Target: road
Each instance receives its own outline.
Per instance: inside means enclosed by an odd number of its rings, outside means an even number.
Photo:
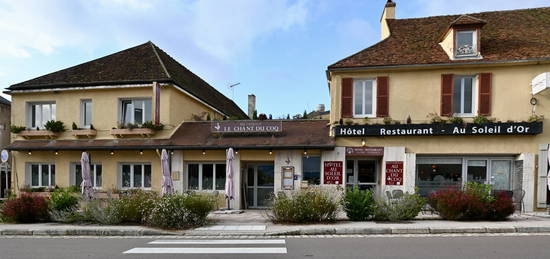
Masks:
[[[499,235],[485,236],[426,236],[340,237],[317,237],[274,239],[205,239],[143,238],[77,238],[73,237],[61,238],[0,238],[0,259],[23,258],[53,258],[57,259],[76,258],[122,258],[126,259],[141,258],[284,258],[404,258],[411,259],[444,258],[448,259],[459,258],[494,258],[502,259],[550,258],[550,235]]]

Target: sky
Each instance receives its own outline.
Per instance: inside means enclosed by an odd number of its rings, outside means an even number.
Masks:
[[[276,118],[314,110],[319,103],[329,107],[329,94],[325,71],[328,66],[377,42],[380,38],[380,17],[386,0],[48,0],[0,0],[0,87],[5,88],[11,85],[151,41],[235,102],[246,112],[247,108],[247,95],[252,93],[256,95],[258,113],[271,114]],[[396,12],[397,18],[404,18],[550,6],[550,0],[394,0],[397,4]],[[228,86],[236,83],[241,83],[231,90]]]

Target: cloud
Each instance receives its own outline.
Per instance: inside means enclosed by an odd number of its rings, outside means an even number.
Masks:
[[[479,1],[481,0],[415,0],[419,3],[414,6],[422,6],[415,12],[421,12],[421,16],[444,15],[450,14],[473,13],[478,12],[499,10],[516,9],[530,8],[548,6],[548,0],[523,0],[519,1],[487,0]],[[398,3],[398,9],[399,7],[399,1]]]
[[[148,40],[159,42],[179,41],[177,45],[205,52],[204,54],[228,63],[240,54],[247,53],[257,38],[282,30],[287,30],[304,24],[308,15],[307,7],[308,0],[186,0],[182,1],[170,0],[161,1],[147,0],[53,0],[49,1],[31,0],[12,1],[8,0],[0,0],[0,54],[14,57],[27,58],[38,53],[44,55],[50,54],[62,47],[72,46],[92,48],[102,45],[113,47],[113,40],[119,45],[128,46]]]

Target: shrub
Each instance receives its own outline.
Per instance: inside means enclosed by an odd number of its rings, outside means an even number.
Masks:
[[[422,208],[425,204],[426,200],[417,194],[413,194],[405,193],[402,198],[388,202],[384,200],[381,200],[377,202],[374,212],[374,220],[381,221],[400,221],[411,220],[415,218],[420,212]]]
[[[66,189],[55,189],[50,195],[50,201],[49,199],[50,207],[51,209],[57,211],[73,211],[77,209],[78,208],[79,198],[78,196]]]
[[[342,200],[343,208],[348,218],[353,221],[364,221],[369,219],[373,215],[376,204],[374,197],[374,193],[369,190],[359,190],[357,187],[352,189],[351,188],[346,191]]]
[[[2,214],[4,219],[15,222],[20,223],[33,223],[48,220],[48,204],[47,199],[43,197],[26,194],[22,194],[20,197],[6,201],[2,209]]]
[[[284,192],[280,192],[274,199],[272,208],[269,216],[273,222],[280,223],[284,222],[291,223],[316,223],[321,222],[334,221],[335,219],[338,208],[338,203],[332,199],[327,192],[319,190],[308,189],[298,191],[289,196]]]
[[[120,211],[121,221],[129,223],[135,223],[139,224],[145,222],[147,214],[151,211],[157,201],[159,197],[156,192],[133,189],[121,194],[119,200],[120,198]]]
[[[530,122],[542,122],[544,119],[544,115],[538,115],[534,114],[530,116],[527,121]]]
[[[442,218],[452,220],[503,220],[514,212],[514,206],[511,198],[502,193],[495,195],[491,194],[491,186],[482,184],[472,183],[468,183],[464,190],[453,189],[443,190],[434,193],[429,196],[429,202],[431,206]]]
[[[477,115],[475,118],[474,116],[473,123],[478,124],[483,124],[490,123],[491,121],[490,119],[485,116],[481,115]]]
[[[84,220],[93,222],[105,225],[114,225],[122,223],[121,208],[121,204],[120,200],[116,199],[109,198],[107,199],[99,199],[90,201],[83,209],[84,212],[83,215]]]
[[[75,122],[73,122],[72,125],[72,130],[79,130],[79,128]]]
[[[50,120],[51,121],[47,121],[45,125],[44,124],[45,129],[56,133],[63,132],[65,131],[65,126],[63,122],[62,121],[58,121]]]
[[[445,120],[442,118],[436,113],[429,113],[427,116],[428,119],[429,117],[430,123],[434,124],[439,123],[445,123]]]
[[[461,117],[451,117],[450,119],[449,117],[449,122],[453,124],[463,124],[464,122],[463,118]]]
[[[383,119],[383,123],[387,125],[392,124],[393,121],[391,117],[387,116],[389,117],[384,117]]]
[[[199,226],[205,224],[207,220],[207,215],[214,210],[215,202],[213,197],[209,195],[190,193],[182,194],[165,195],[157,201],[147,217],[147,224],[151,226],[169,229],[183,229],[195,226]]]
[[[144,122],[141,126],[142,128],[146,128],[151,129],[157,131],[163,130],[164,129],[164,125],[162,123],[156,124],[150,121],[146,121],[148,122]]]
[[[25,130],[26,130],[26,127],[24,126],[20,126],[12,125],[10,128],[10,132],[16,134],[20,133]]]

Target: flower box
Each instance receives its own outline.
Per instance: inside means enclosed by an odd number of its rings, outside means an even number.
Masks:
[[[148,137],[152,136],[155,132],[154,130],[147,128],[135,128],[133,129],[111,129],[111,135],[113,135],[122,138],[122,137],[131,136],[135,136]]]
[[[60,134],[51,131],[45,130],[24,130],[17,134],[20,136],[26,138],[55,138]]]
[[[97,135],[97,131],[92,129],[84,129],[80,130],[72,130],[73,136],[78,137],[87,137],[89,138],[94,137]]]

